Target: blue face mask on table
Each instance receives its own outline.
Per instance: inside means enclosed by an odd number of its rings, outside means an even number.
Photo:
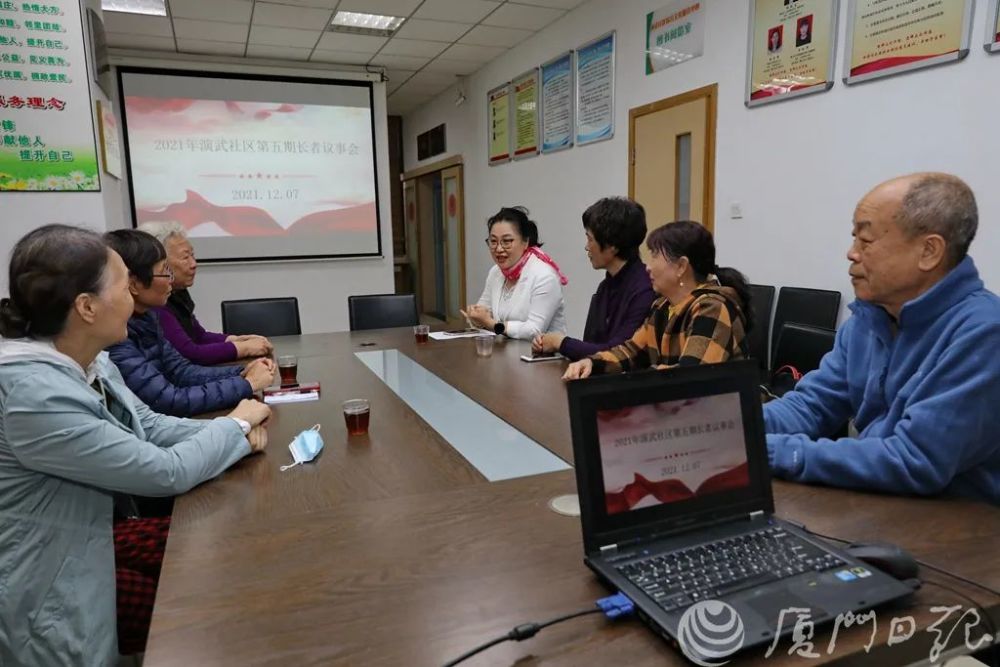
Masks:
[[[317,424],[311,428],[304,431],[297,435],[295,439],[288,445],[294,461],[292,464],[279,467],[282,472],[300,464],[313,461],[323,448],[324,444],[323,440],[319,433],[321,425]]]

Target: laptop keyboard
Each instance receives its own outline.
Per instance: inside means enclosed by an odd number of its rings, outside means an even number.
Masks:
[[[736,592],[811,571],[819,572],[846,564],[842,559],[779,527],[769,527],[755,532],[702,545],[649,557],[617,566],[617,570],[656,601],[666,611],[673,611],[705,599],[717,599]]]

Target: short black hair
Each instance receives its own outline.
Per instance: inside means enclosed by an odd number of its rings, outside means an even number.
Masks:
[[[647,228],[645,211],[641,204],[627,197],[607,197],[599,200],[586,209],[582,216],[583,227],[590,232],[594,239],[602,249],[611,246],[616,248],[618,257],[625,260],[639,258],[639,249],[646,236]]]
[[[60,224],[50,224],[35,229],[20,239],[12,251],[9,268],[9,285],[10,297],[0,301],[0,335],[6,338],[47,338],[62,333],[68,315],[78,295],[86,293],[100,293],[103,286],[109,251],[98,233],[83,228]]]
[[[522,206],[515,206],[511,207],[503,207],[495,214],[489,218],[487,223],[488,233],[492,229],[493,225],[499,222],[507,222],[513,224],[517,229],[522,238],[526,240],[529,247],[539,247],[543,246],[539,239],[537,224],[533,221],[529,219],[529,213],[528,209]]]
[[[107,245],[121,256],[131,275],[147,287],[152,283],[154,266],[160,261],[166,259],[166,252],[162,244],[153,236],[149,233],[133,229],[124,229],[107,232],[104,236]]]

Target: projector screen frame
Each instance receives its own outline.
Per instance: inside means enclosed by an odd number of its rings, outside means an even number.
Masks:
[[[346,79],[228,72],[220,70],[197,70],[125,65],[116,66],[116,79],[119,112],[121,117],[123,150],[128,186],[130,210],[130,220],[132,228],[138,227],[130,150],[128,136],[128,126],[123,78],[127,74],[140,74],[200,78],[210,78],[317,85],[332,85],[368,88],[369,116],[373,154],[372,165],[375,205],[377,250],[369,253],[350,253],[211,258],[198,259],[199,264],[210,264],[221,265],[228,264],[306,262],[341,260],[375,259],[384,258],[382,232],[382,216],[378,169],[379,154],[375,124],[374,82],[366,79]]]

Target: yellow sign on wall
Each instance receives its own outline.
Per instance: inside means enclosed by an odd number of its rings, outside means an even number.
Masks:
[[[968,53],[973,5],[972,0],[932,0],[915,4],[908,0],[852,0],[849,15],[847,53],[845,61],[845,83],[853,83],[961,59]]]

